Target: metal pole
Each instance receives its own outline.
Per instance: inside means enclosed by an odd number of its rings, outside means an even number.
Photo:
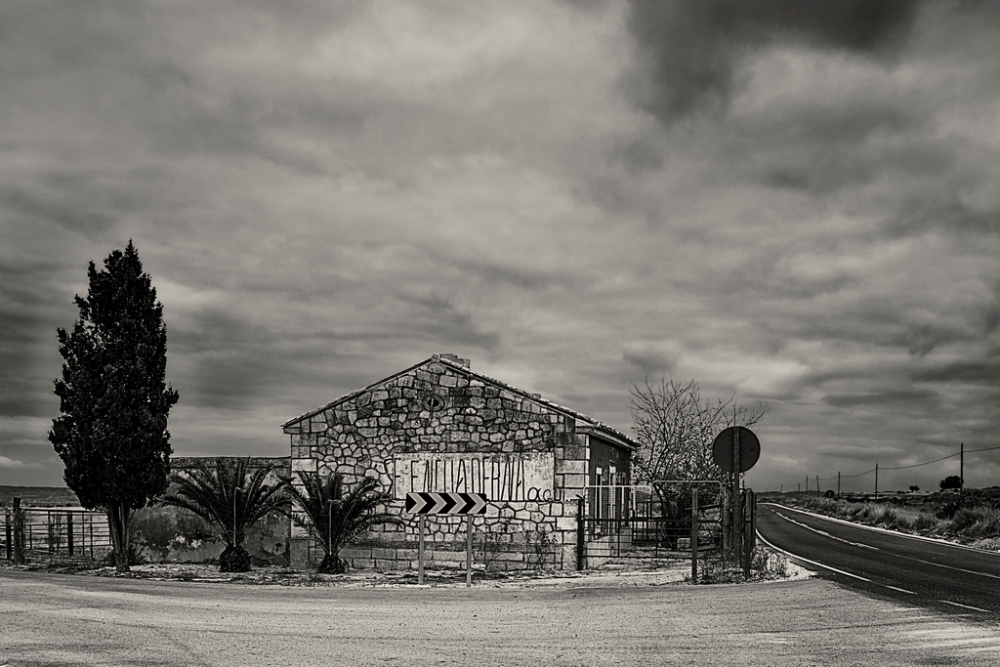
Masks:
[[[692,512],[691,535],[690,539],[692,556],[691,561],[691,568],[692,584],[698,584],[698,568],[697,564],[698,552],[698,490],[696,486],[692,488]]]
[[[422,585],[424,582],[424,541],[425,515],[419,514],[419,525],[418,559],[418,583]]]
[[[11,562],[13,555],[12,532],[11,517],[10,513],[5,511],[5,528],[6,560]]]
[[[467,570],[467,575],[466,579],[467,587],[471,587],[471,582],[472,574],[471,570],[472,566],[472,545],[473,541],[472,536],[473,529],[472,520],[472,514],[467,514],[467,556],[466,560]]]
[[[74,557],[74,524],[72,511],[66,511],[67,529],[67,548],[69,557]]]
[[[733,464],[732,497],[733,539],[732,546],[734,558],[737,564],[741,561],[741,532],[742,532],[740,504],[740,427],[736,426],[733,431]]]
[[[585,498],[581,495],[577,501],[578,505],[577,512],[577,570],[584,570],[586,566],[585,545]]]

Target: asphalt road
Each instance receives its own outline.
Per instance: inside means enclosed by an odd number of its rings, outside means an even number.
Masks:
[[[1000,630],[881,598],[863,595],[818,578],[743,586],[629,585],[626,578],[523,588],[420,588],[413,586],[390,588],[301,587],[125,580],[78,575],[58,575],[0,569],[0,666],[27,667],[66,665],[249,666],[374,665],[413,666],[442,665],[506,666],[525,665],[644,665],[805,667],[833,665],[895,667],[930,665],[995,666],[1000,652]]]
[[[822,577],[856,589],[897,600],[904,603],[961,615],[976,620],[995,623],[1000,620],[1000,554],[982,551],[860,526],[773,504],[760,504],[758,515],[758,533],[768,543],[796,557]]]

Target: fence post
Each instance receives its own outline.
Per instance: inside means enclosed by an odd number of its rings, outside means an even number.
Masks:
[[[693,585],[698,583],[698,569],[697,565],[698,553],[698,491],[697,486],[693,486],[692,491],[692,515],[690,545],[691,543],[692,560],[691,565],[692,581]]]
[[[577,500],[577,570],[582,570],[586,569],[585,538],[585,502],[584,497],[580,496]]]
[[[11,515],[9,511],[5,511],[5,529],[6,559],[8,562],[12,560],[13,556]]]
[[[19,565],[24,564],[24,527],[23,510],[21,507],[21,498],[14,497],[13,500],[13,540],[14,544],[13,551],[13,562]]]
[[[67,539],[68,557],[74,557],[74,534],[73,536],[74,528],[73,515],[72,511],[67,511],[66,515],[67,525]]]

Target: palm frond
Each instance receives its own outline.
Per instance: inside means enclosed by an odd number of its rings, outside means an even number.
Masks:
[[[343,477],[340,473],[322,475],[316,472],[298,471],[299,486],[291,486],[288,491],[299,514],[293,514],[293,520],[308,531],[322,545],[326,555],[336,555],[344,545],[377,525],[400,522],[397,516],[379,510],[392,497],[378,491],[379,481],[367,477],[345,492]]]
[[[269,513],[280,510],[289,504],[290,500],[285,494],[286,483],[283,479],[274,484],[266,482],[268,475],[275,471],[274,466],[255,467],[251,470],[249,457],[234,460],[219,457],[210,462],[202,462],[193,470],[183,473],[174,473],[173,478],[176,488],[158,499],[157,504],[161,506],[175,506],[192,512],[210,523],[228,545],[241,545],[250,526]]]

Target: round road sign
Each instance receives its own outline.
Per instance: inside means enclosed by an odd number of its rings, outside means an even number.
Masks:
[[[758,461],[760,454],[760,444],[756,435],[746,427],[729,427],[720,433],[713,442],[713,459],[725,472],[733,472],[734,455],[733,448],[735,435],[738,429],[739,435],[739,446],[740,452],[739,471],[744,472],[753,467]]]

